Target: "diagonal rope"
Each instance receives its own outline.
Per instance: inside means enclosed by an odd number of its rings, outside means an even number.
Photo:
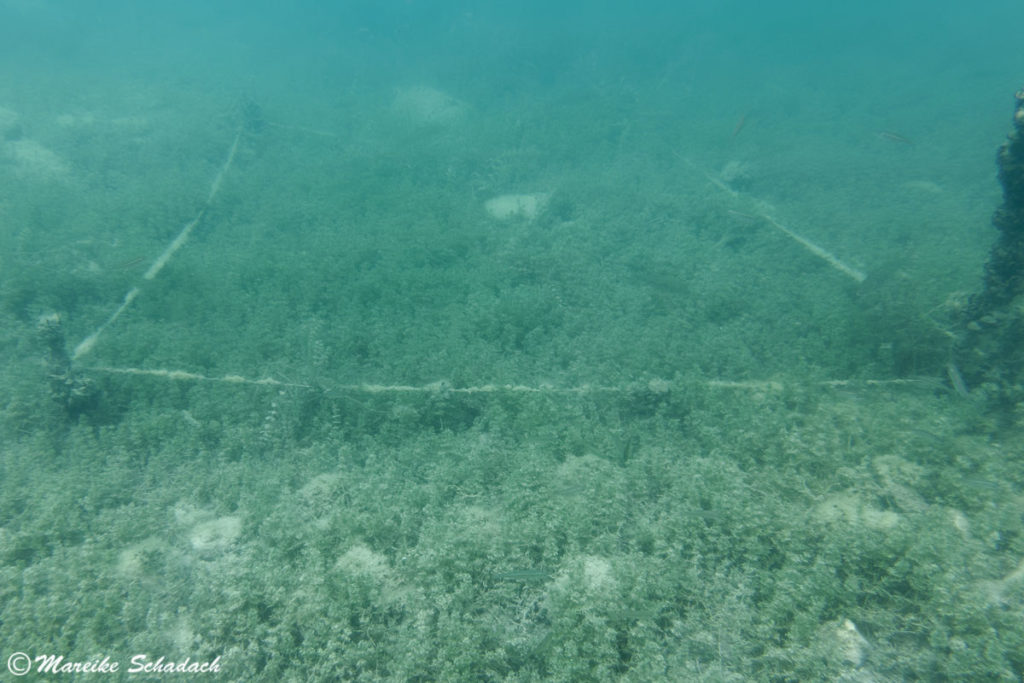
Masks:
[[[205,216],[221,187],[224,178],[233,163],[241,137],[241,130],[238,131],[230,148],[227,159],[216,175],[211,185],[206,201],[192,221],[188,222],[174,239],[157,258],[142,277],[143,281],[150,281],[154,279],[178,250],[185,245],[193,231]],[[116,310],[99,327],[76,346],[70,357],[73,361],[91,351],[104,331],[113,324],[141,293],[140,283],[129,290]]]

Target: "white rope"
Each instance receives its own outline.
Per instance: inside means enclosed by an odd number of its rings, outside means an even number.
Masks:
[[[208,210],[220,189],[223,179],[233,163],[241,137],[241,130],[236,135],[229,152],[227,159],[213,180],[206,201],[194,219],[186,225],[153,263],[143,276],[143,280],[149,281],[155,278],[171,258],[187,241],[194,229],[200,222]],[[72,354],[72,360],[76,360],[92,350],[102,333],[120,317],[140,293],[140,286],[136,286],[127,292],[122,302],[109,318],[76,346]]]
[[[549,384],[533,386],[517,384],[489,384],[461,387],[456,387],[444,380],[422,385],[393,385],[362,383],[358,384],[324,385],[323,389],[342,393],[395,394],[425,394],[438,395],[461,394],[495,394],[506,393],[574,395],[607,394],[647,391],[653,394],[667,394],[670,390],[695,385],[716,389],[773,392],[782,392],[788,385],[779,381],[742,381],[712,380],[678,383],[660,379],[655,379],[643,384],[616,386],[585,384],[572,387],[559,387]],[[314,389],[313,385],[279,380],[272,378],[251,379],[238,375],[211,376],[180,370],[125,368],[98,366],[78,369],[87,372],[154,377],[174,381],[210,382],[227,384]],[[932,386],[935,380],[923,379],[847,379],[812,382],[811,386],[836,388],[861,387]]]
[[[834,268],[855,281],[859,284],[865,281],[867,277],[865,273],[845,263],[833,254],[804,237],[778,221],[771,215],[775,209],[769,204],[761,200],[747,197],[750,202],[756,207],[757,215],[785,235],[799,244],[811,253],[825,261]],[[744,195],[733,189],[720,179],[704,171],[688,160],[691,165],[703,175],[711,183],[734,199],[745,199]]]

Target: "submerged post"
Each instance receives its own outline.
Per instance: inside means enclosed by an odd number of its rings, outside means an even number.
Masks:
[[[1024,426],[1024,88],[1016,93],[1013,129],[998,151],[998,176],[1003,189],[1003,203],[995,212],[992,221],[1000,234],[990,253],[985,269],[983,290],[972,297],[965,311],[954,353],[955,362],[970,389],[980,389],[1011,424]]]
[[[92,409],[97,398],[95,388],[89,380],[78,375],[73,370],[71,357],[67,350],[65,337],[60,316],[51,312],[40,317],[37,323],[37,334],[46,354],[45,362],[50,388],[50,396],[63,418],[72,422],[77,420],[80,415]]]

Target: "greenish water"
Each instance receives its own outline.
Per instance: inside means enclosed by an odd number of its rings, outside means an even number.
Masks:
[[[72,6],[4,3],[0,122],[0,653],[119,660],[124,679],[133,656],[219,663],[218,680],[1018,680],[1024,670],[1024,476],[1020,435],[997,430],[977,392],[962,397],[948,382],[951,314],[979,286],[999,196],[992,155],[1008,129],[1009,103],[1024,70],[1007,30],[1021,13],[1007,4],[960,17],[953,7],[821,10],[801,6],[758,16],[731,2],[674,10],[653,6],[623,19],[611,8],[386,5],[278,15],[272,7],[134,9],[110,3],[105,24]],[[72,364],[59,380],[38,320],[58,313]]]

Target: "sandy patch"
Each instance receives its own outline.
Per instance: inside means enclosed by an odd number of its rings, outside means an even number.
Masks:
[[[0,139],[4,139],[9,135],[16,131],[18,124],[18,114],[14,111],[4,107],[0,107]]]
[[[533,194],[508,194],[495,197],[486,201],[484,207],[488,214],[499,220],[507,220],[518,219],[533,220],[543,211],[549,195],[545,193],[535,193]]]
[[[891,530],[900,522],[901,516],[896,512],[878,509],[870,505],[852,493],[838,492],[828,496],[825,500],[814,508],[812,515],[816,520],[832,523],[841,522],[856,526],[862,526],[876,530]]]
[[[69,165],[55,153],[34,140],[28,139],[10,140],[3,144],[2,149],[4,155],[13,161],[19,173],[54,178],[66,176],[69,172]]]
[[[241,518],[236,516],[227,516],[200,523],[193,527],[189,535],[190,545],[199,553],[207,556],[222,553],[235,543],[241,534],[242,524]]]
[[[423,125],[450,125],[458,122],[465,116],[466,108],[465,104],[440,90],[427,86],[419,85],[397,89],[393,99],[392,108],[399,115],[415,123]]]

